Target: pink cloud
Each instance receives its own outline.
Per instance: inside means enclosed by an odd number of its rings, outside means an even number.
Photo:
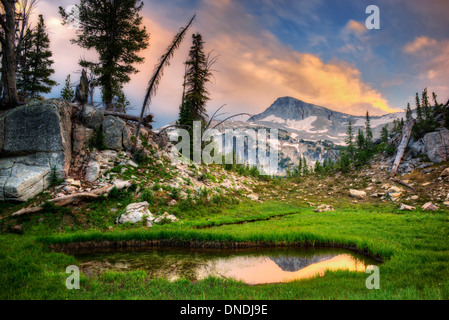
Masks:
[[[184,65],[191,42],[191,33],[198,31],[203,34],[206,51],[214,50],[214,54],[219,55],[219,60],[215,67],[219,72],[215,72],[215,81],[208,86],[212,98],[208,107],[209,112],[214,112],[220,105],[227,104],[227,112],[232,113],[247,112],[253,114],[260,113],[279,97],[290,96],[347,113],[362,115],[368,110],[374,115],[395,111],[382,94],[363,81],[360,72],[355,66],[336,60],[326,62],[316,55],[298,52],[282,44],[250,15],[246,13],[239,2],[226,0],[204,1],[197,11],[197,20],[181,47],[176,53],[160,84],[158,94],[153,100],[150,109],[157,119],[163,118],[165,122],[176,120],[181,99]],[[125,92],[133,105],[140,109],[148,82],[153,72],[155,64],[178,30],[188,19],[192,13],[185,12],[185,20],[173,22],[168,14],[146,7],[144,22],[151,35],[149,48],[140,54],[146,58],[145,63],[137,67],[142,71],[134,76],[129,84],[125,86]],[[50,30],[56,70],[55,80],[62,84],[67,74],[72,73],[72,80],[76,80],[75,72],[81,68],[76,64],[83,54],[94,60],[96,54],[79,48],[68,41],[75,36],[75,32],[57,24],[60,19],[54,4],[47,1],[41,1],[39,7],[46,14],[46,20]],[[352,30],[361,32],[360,22],[350,21],[347,26]],[[63,6],[73,4],[69,1],[61,1]],[[59,87],[53,91],[58,93]]]

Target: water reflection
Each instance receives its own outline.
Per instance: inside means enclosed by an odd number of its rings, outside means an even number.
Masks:
[[[138,270],[145,270],[150,278],[165,278],[171,280],[186,278],[194,281],[203,279],[209,276],[231,278],[253,285],[259,284],[280,283],[309,278],[324,274],[326,270],[346,270],[358,272],[365,272],[367,265],[377,265],[379,262],[368,257],[349,250],[322,248],[285,248],[283,249],[222,250],[157,249],[150,249],[144,250],[95,253],[75,253],[76,258],[80,261],[82,271],[87,275],[96,275],[109,270],[119,271]]]

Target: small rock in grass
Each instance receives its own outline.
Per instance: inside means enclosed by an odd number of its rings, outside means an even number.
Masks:
[[[401,204],[400,209],[402,211],[412,211],[416,210],[416,208],[412,206],[404,204]]]
[[[438,207],[431,202],[429,202],[427,203],[422,206],[422,209],[425,211],[435,211],[439,209]]]
[[[350,196],[356,198],[360,199],[364,199],[366,197],[366,193],[365,191],[361,191],[352,189],[350,191]]]

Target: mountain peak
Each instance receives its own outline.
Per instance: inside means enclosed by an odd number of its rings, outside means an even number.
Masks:
[[[305,102],[291,97],[287,96],[278,98],[272,105],[263,112],[250,118],[247,122],[255,122],[269,127],[281,129],[291,133],[296,137],[310,141],[329,140],[339,144],[344,144],[349,120],[351,120],[354,128],[364,128],[365,124],[365,116],[355,116],[339,112],[323,107]],[[372,117],[372,126],[375,136],[378,136],[383,126],[393,122],[394,119],[399,119],[404,116],[401,112],[397,114],[390,114],[380,117]]]

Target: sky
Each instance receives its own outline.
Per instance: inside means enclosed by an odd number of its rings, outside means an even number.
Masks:
[[[349,114],[362,115],[369,111],[371,115],[380,115],[403,110],[409,101],[414,106],[415,93],[427,88],[437,94],[440,102],[449,100],[449,21],[449,0],[386,0],[380,1],[368,0],[192,0],[144,0],[144,7],[141,13],[150,36],[150,47],[140,53],[146,62],[136,67],[140,70],[124,88],[126,96],[134,108],[130,113],[138,114],[142,105],[147,85],[157,61],[178,31],[196,13],[197,18],[164,74],[156,96],[150,106],[150,112],[155,115],[155,128],[165,125],[177,119],[181,100],[184,66],[192,40],[192,33],[201,32],[205,41],[205,50],[218,57],[212,81],[207,86],[211,97],[207,109],[210,115],[223,105],[229,115],[244,112],[251,114],[261,113],[280,97],[289,96],[311,103]],[[72,81],[79,79],[81,69],[77,63],[81,57],[96,60],[96,54],[69,43],[76,35],[76,29],[63,26],[54,0],[40,0],[35,14],[43,14],[50,35],[55,73],[52,78],[60,84],[46,97],[59,97],[67,75],[71,73]],[[370,15],[365,12],[368,5],[378,5],[380,12],[380,30],[367,30],[365,22]],[[61,0],[57,3],[65,8],[80,2],[71,0]]]

